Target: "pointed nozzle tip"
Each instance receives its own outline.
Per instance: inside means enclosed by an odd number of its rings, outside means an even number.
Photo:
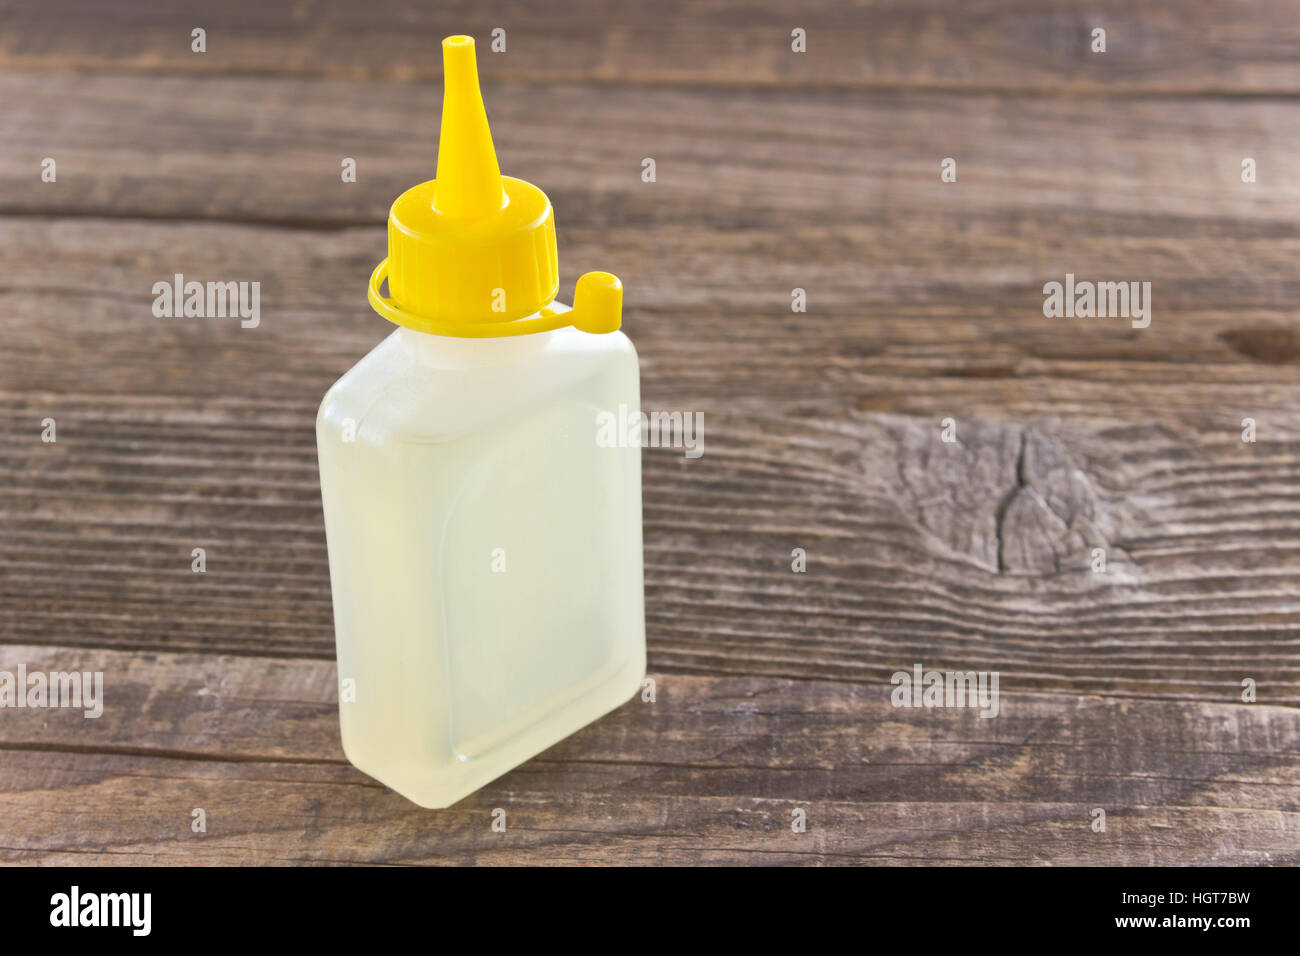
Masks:
[[[444,89],[457,98],[476,98],[480,95],[476,62],[475,45],[473,38],[465,35],[453,35],[442,40],[444,71]]]
[[[453,35],[443,39],[442,43],[444,70],[447,75],[453,75],[467,69],[474,70],[476,58],[475,53],[475,43],[472,37],[464,35]]]
[[[499,169],[479,85],[473,37],[453,34],[442,41],[444,65],[444,95],[436,181],[433,204],[436,211],[456,217],[469,217],[490,214],[503,208],[505,200]]]

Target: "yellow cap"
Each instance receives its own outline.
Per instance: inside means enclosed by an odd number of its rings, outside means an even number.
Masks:
[[[449,336],[490,337],[531,333],[571,325],[588,332],[611,332],[621,325],[622,284],[610,273],[587,273],[578,280],[573,310],[561,313],[547,307],[558,294],[558,264],[553,211],[548,197],[532,183],[501,175],[479,87],[473,38],[453,35],[443,40],[444,99],[436,178],[407,190],[391,206],[388,225],[389,255],[372,273],[367,297],[377,312],[388,320],[419,331]],[[389,286],[389,298],[378,292],[386,276]]]

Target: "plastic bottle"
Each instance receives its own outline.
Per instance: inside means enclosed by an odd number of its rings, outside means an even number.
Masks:
[[[455,35],[443,41],[445,88],[437,177],[402,193],[389,211],[389,255],[370,278],[369,301],[377,312],[400,326],[327,391],[317,417],[317,439],[334,608],[343,748],[353,765],[424,807],[446,807],[626,701],[637,691],[645,673],[645,653],[639,446],[632,442],[598,444],[598,415],[621,407],[639,409],[639,366],[634,348],[620,328],[622,287],[617,277],[590,272],[578,280],[573,310],[559,303],[555,230],[550,201],[536,186],[500,174],[479,88],[473,39]]]

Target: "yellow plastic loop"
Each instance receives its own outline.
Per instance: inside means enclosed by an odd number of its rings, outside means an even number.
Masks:
[[[622,285],[616,276],[603,272],[585,273],[577,282],[573,308],[565,313],[543,307],[537,316],[503,322],[453,322],[439,321],[405,311],[391,299],[383,296],[379,289],[387,278],[388,258],[384,258],[373,271],[368,285],[368,300],[378,314],[391,322],[428,334],[458,337],[497,337],[530,334],[572,326],[587,333],[600,334],[616,331],[621,325]]]

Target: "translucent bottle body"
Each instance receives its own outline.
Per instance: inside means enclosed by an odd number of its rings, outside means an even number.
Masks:
[[[530,335],[485,339],[440,337],[399,328],[328,390],[317,417],[317,439],[334,608],[343,748],[352,764],[424,807],[446,807],[628,700],[645,676],[645,654],[639,446],[603,447],[597,442],[599,414],[640,407],[636,351],[621,331],[595,336],[569,328]]]

